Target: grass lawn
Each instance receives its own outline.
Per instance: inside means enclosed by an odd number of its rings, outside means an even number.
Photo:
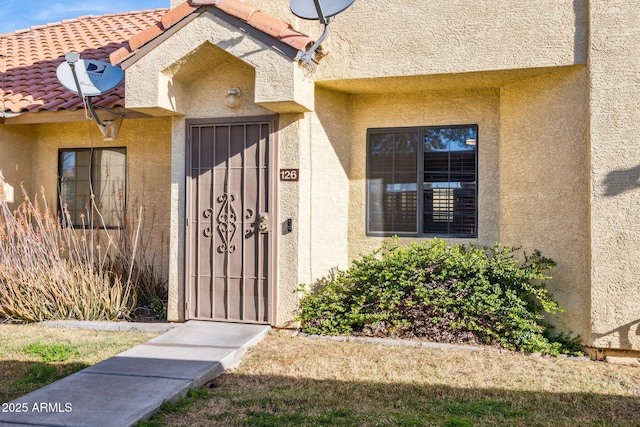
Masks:
[[[35,325],[20,325],[0,324],[0,403],[12,400],[79,370],[106,359],[127,349],[144,342],[156,335],[146,333],[98,331],[94,330],[51,328]]]
[[[162,415],[143,425],[150,426],[479,426],[640,426],[640,367],[634,366],[551,358],[544,358],[505,353],[440,350],[349,342],[336,342],[306,338],[275,332],[247,353],[240,367],[215,380],[206,391],[199,391],[183,405],[167,405]]]

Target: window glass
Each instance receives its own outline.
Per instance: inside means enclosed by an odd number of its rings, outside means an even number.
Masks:
[[[476,126],[461,126],[456,127],[428,128],[424,130],[424,145],[423,212],[422,233],[455,236],[477,236],[476,225],[476,162],[477,130]]]
[[[369,230],[376,232],[391,230],[402,232],[417,232],[418,191],[415,172],[417,165],[418,153],[420,149],[419,134],[415,132],[399,132],[397,133],[380,133],[371,135],[369,147],[370,173],[368,182],[369,188]]]
[[[69,220],[74,226],[93,224],[109,227],[118,227],[123,225],[122,215],[125,204],[126,158],[126,148],[109,148],[107,149],[79,149],[61,150],[59,158],[60,180],[59,185],[61,209],[66,212],[65,220]],[[92,206],[91,199],[93,193],[96,204]],[[97,209],[101,213],[99,217],[95,216]]]
[[[368,131],[368,178],[367,183],[368,211],[367,232],[374,234],[436,235],[446,237],[477,237],[477,126],[471,125],[400,129],[377,129]]]

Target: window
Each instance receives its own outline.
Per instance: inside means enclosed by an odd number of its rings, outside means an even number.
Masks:
[[[367,137],[367,235],[418,235],[448,237],[477,237],[477,125],[472,125],[390,129],[369,129]]]
[[[125,204],[126,160],[126,148],[109,148],[107,149],[64,149],[59,151],[59,199],[61,204],[69,213],[71,222],[75,227],[90,223],[111,228],[123,226],[122,214]],[[95,196],[95,204],[102,218],[87,218],[88,214],[94,215],[96,210],[91,207],[91,197],[92,191]]]

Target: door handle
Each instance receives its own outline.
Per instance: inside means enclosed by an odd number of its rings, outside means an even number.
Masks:
[[[269,231],[268,222],[268,218],[267,214],[263,213],[259,216],[260,221],[259,224],[259,231],[262,233],[266,233]]]

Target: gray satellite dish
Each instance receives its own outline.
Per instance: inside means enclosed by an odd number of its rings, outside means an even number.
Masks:
[[[63,86],[72,92],[78,94],[82,98],[87,98],[87,105],[89,112],[99,127],[104,140],[111,141],[117,138],[124,114],[120,114],[117,120],[109,120],[101,121],[98,116],[92,103],[91,97],[100,95],[112,90],[120,84],[124,77],[124,73],[121,68],[113,66],[106,62],[92,59],[84,60],[80,59],[80,54],[73,52],[65,54],[65,61],[58,66],[56,73],[58,79]]]
[[[321,13],[318,9],[314,1],[315,0],[291,0],[290,7],[293,14],[303,19],[312,20],[320,20],[322,14],[325,19],[330,18],[341,13],[353,4],[356,0],[319,0],[317,4],[321,7]]]
[[[73,53],[67,55],[67,61],[60,64],[57,69],[57,77],[61,84],[71,91],[84,96],[97,96],[109,91],[117,87],[124,77],[124,73],[121,68],[113,66],[107,62],[90,59],[80,59],[78,54]],[[75,70],[75,76],[72,68],[72,66]]]
[[[329,25],[329,19],[343,12],[353,4],[356,0],[291,0],[290,5],[291,12],[295,15],[303,19],[312,20],[318,20],[325,27],[322,35],[307,51],[298,53],[297,59],[306,65],[310,65],[313,58],[313,54],[328,35]]]

